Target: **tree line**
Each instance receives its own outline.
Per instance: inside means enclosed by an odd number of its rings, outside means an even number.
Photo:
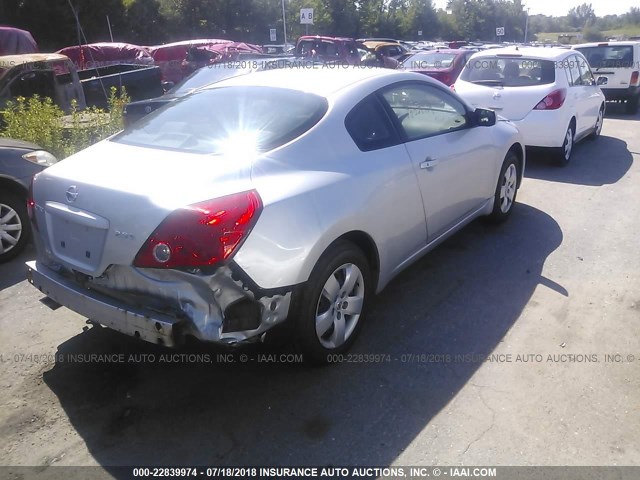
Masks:
[[[150,45],[192,38],[222,38],[260,44],[270,43],[269,29],[277,29],[277,43],[282,43],[282,0],[1,0],[0,5],[0,23],[30,30],[43,51],[54,50],[78,43],[80,38],[73,12],[75,8],[88,43],[110,40],[108,17],[114,40],[143,45]],[[449,0],[446,10],[435,8],[432,0],[284,0],[286,13],[288,41],[306,32],[306,27],[298,22],[300,8],[314,8],[314,25],[309,25],[309,33],[355,37],[389,37],[410,40],[434,40],[523,41],[527,12],[521,0]],[[537,15],[528,17],[529,40],[538,32],[583,31],[595,40],[599,31],[630,25],[640,26],[640,8],[632,7],[627,14],[597,17],[591,5],[586,3],[567,11],[567,15],[560,17]],[[496,27],[505,27],[505,37],[496,38]]]

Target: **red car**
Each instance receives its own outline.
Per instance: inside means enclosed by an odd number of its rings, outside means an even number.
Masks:
[[[455,82],[463,68],[469,59],[475,52],[470,50],[456,49],[437,49],[439,50],[419,51],[404,60],[400,68],[411,71],[428,75],[440,81],[449,87]]]
[[[66,47],[56,52],[56,53],[67,56],[74,64],[78,70],[91,69],[112,65],[129,64],[154,65],[154,60],[146,49],[143,47],[126,43],[110,42],[78,45]]]
[[[295,56],[316,59],[323,62],[329,62],[333,61],[346,63],[350,65],[356,65],[360,64],[360,54],[357,49],[359,48],[364,50],[364,46],[353,38],[318,36],[301,36],[297,41]]]
[[[148,47],[148,50],[156,64],[160,67],[163,81],[177,83],[189,74],[183,70],[183,63],[186,59],[190,49],[210,46],[222,44],[233,43],[229,40],[217,39],[195,39]]]

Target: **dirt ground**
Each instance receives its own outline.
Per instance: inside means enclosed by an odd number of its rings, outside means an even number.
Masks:
[[[282,353],[248,349],[245,362],[224,363],[217,350],[195,347],[175,352],[140,342],[102,328],[94,328],[66,308],[51,309],[24,279],[24,262],[35,257],[33,249],[0,268],[0,465],[36,465],[43,476],[50,465],[99,465],[109,474],[109,466],[149,464],[222,465],[640,465],[640,325],[640,116],[628,117],[615,107],[609,110],[601,139],[579,143],[571,166],[559,170],[539,155],[531,155],[516,210],[508,223],[497,228],[475,222],[401,275],[379,296],[349,360],[326,368],[308,369]]]

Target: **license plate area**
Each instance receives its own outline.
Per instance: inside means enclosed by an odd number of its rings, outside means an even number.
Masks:
[[[56,206],[47,205],[46,212],[47,226],[51,249],[55,256],[61,260],[84,271],[94,271],[100,263],[104,247],[108,226],[107,220],[89,213],[78,210],[72,210],[67,207],[61,209]]]

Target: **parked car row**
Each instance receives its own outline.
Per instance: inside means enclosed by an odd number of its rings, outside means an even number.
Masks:
[[[617,41],[581,44],[573,46],[572,50],[580,52],[585,56],[587,65],[592,71],[590,75],[600,84],[607,101],[617,101],[625,103],[627,113],[636,114],[640,105],[640,41]],[[482,48],[474,45],[464,45],[457,49],[434,45],[430,48],[410,51],[401,56],[402,64],[401,68],[430,75],[448,85],[454,84],[473,53],[480,52],[478,58],[488,59],[495,55],[502,54],[509,49],[524,49],[528,51],[532,59],[537,57],[554,56],[545,54],[545,50],[555,52],[570,50],[572,48],[544,47],[509,46],[506,51],[498,45],[483,45]],[[557,61],[564,56],[559,53],[553,61]],[[571,62],[564,66],[569,71]],[[580,57],[580,63],[584,64],[585,60]]]
[[[383,289],[397,274],[478,216],[502,223],[511,216],[526,165],[526,147],[550,148],[562,166],[570,161],[575,141],[600,135],[604,116],[606,73],[596,79],[584,55],[577,49],[511,47],[474,52],[460,48],[418,53],[415,71],[359,68],[268,68],[258,65],[199,69],[163,98],[127,105],[127,129],[35,175],[27,205],[39,258],[27,264],[29,281],[53,300],[98,323],[141,339],[171,347],[189,338],[226,345],[263,341],[284,329],[307,360],[319,364],[351,347],[363,325],[372,296]],[[341,52],[361,59],[356,43],[348,39],[334,52],[321,37],[304,38],[298,53],[325,61]],[[391,42],[376,39],[372,49]]]

